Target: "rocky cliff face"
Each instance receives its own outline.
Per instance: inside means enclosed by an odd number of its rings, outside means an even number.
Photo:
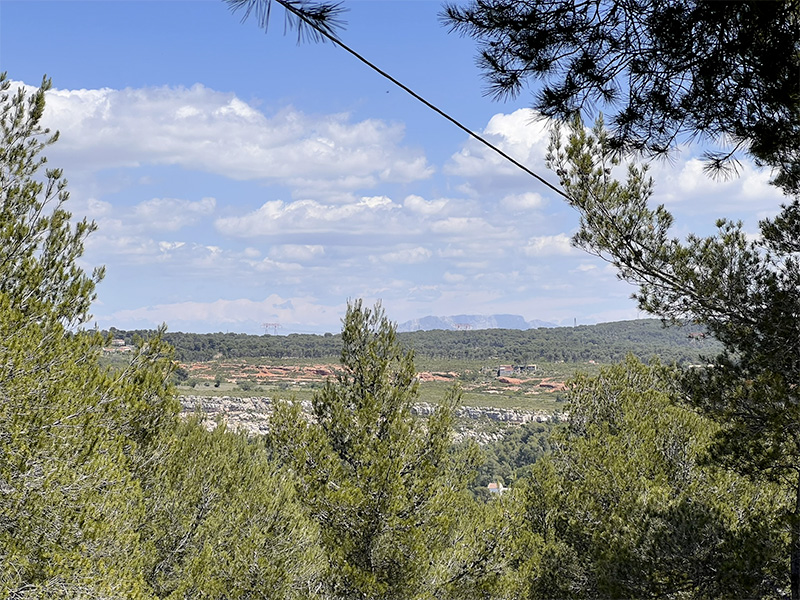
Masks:
[[[205,422],[212,428],[219,418],[224,421],[228,427],[237,431],[244,431],[251,435],[261,435],[268,431],[269,418],[273,410],[272,400],[267,397],[242,398],[225,396],[219,397],[190,396],[179,396],[183,414],[187,415],[197,412],[203,413]],[[558,416],[539,412],[485,407],[476,407],[462,406],[457,409],[456,415],[459,420],[457,431],[457,438],[471,438],[483,443],[502,437],[502,431],[509,426],[521,425],[530,422],[546,422]],[[418,403],[412,407],[412,413],[421,417],[430,416],[436,410],[436,404]],[[301,405],[304,412],[311,416],[311,401],[302,401]],[[487,426],[495,423],[495,427]]]

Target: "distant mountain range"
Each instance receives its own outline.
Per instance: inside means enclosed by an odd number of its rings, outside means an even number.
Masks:
[[[521,315],[503,314],[494,315],[464,315],[442,316],[428,316],[418,319],[410,320],[398,325],[398,332],[405,332],[439,330],[451,330],[466,329],[470,330],[489,329],[507,329],[524,330],[544,327],[548,328],[559,327],[555,323],[538,320],[526,321]]]

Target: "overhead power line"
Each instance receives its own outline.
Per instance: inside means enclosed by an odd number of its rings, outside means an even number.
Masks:
[[[339,46],[371,69],[450,122],[476,140],[480,142],[517,167],[569,201],[569,197],[566,193],[496,146],[426,99],[354,50],[335,36],[330,29],[321,26],[320,21],[312,19],[298,6],[296,0],[274,0],[287,11],[309,26],[320,36]],[[262,19],[262,23],[266,24],[266,19]],[[265,15],[268,17],[268,10]]]

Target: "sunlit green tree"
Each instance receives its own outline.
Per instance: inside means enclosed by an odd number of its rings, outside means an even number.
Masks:
[[[554,437],[555,452],[537,463],[523,490],[523,528],[518,534],[520,596],[531,598],[780,598],[784,593],[787,535],[776,529],[789,503],[786,491],[776,484],[757,484],[720,467],[706,464],[706,452],[719,426],[674,401],[680,390],[674,370],[656,365],[645,365],[630,357],[625,363],[603,369],[597,377],[579,375],[572,381],[569,393],[569,423]]]
[[[296,472],[298,493],[310,517],[319,525],[321,540],[328,561],[325,579],[326,594],[334,598],[411,599],[415,598],[480,597],[498,581],[497,539],[479,526],[486,519],[481,506],[473,501],[468,490],[479,457],[474,446],[458,450],[452,443],[453,407],[459,396],[455,389],[428,420],[413,417],[411,410],[419,389],[412,354],[399,346],[394,326],[379,307],[369,309],[356,302],[350,305],[343,323],[341,370],[313,399],[313,419],[305,420],[296,405],[283,404],[272,421],[271,442]]]
[[[157,337],[141,342],[126,367],[114,372],[101,367],[99,360],[106,338],[84,328],[101,268],[88,275],[77,265],[85,238],[95,227],[85,220],[73,223],[63,204],[69,199],[60,170],[44,168],[43,148],[58,138],[41,126],[49,80],[30,95],[22,88],[12,92],[4,74],[0,78],[0,386],[0,596],[16,598],[73,597],[144,597],[147,592],[139,571],[143,563],[137,528],[142,494],[134,472],[160,424],[173,418],[176,408],[167,379],[171,368],[170,351]]]
[[[748,236],[740,223],[719,219],[716,234],[705,237],[690,235],[684,241],[670,236],[673,218],[664,206],[649,206],[653,185],[645,168],[630,164],[625,182],[616,180],[611,172],[619,162],[601,121],[589,132],[577,118],[571,125],[569,140],[564,143],[557,134],[553,137],[549,161],[582,219],[574,241],[578,246],[611,262],[617,269],[621,278],[638,286],[635,296],[641,309],[668,320],[690,320],[702,325],[723,344],[723,352],[704,367],[686,371],[683,378],[684,401],[719,424],[709,450],[716,462],[754,479],[782,483],[794,499],[781,526],[792,530],[789,548],[792,598],[800,598],[800,435],[800,341],[800,247],[797,234],[800,229],[800,206],[796,197],[785,205],[777,217],[760,222],[760,236]]]
[[[179,424],[162,439],[152,453],[157,458],[142,469],[141,477],[144,491],[144,508],[141,536],[147,555],[145,578],[157,598],[282,599],[316,597],[324,561],[319,545],[316,525],[305,518],[300,508],[290,475],[275,466],[261,440],[230,432],[221,422],[210,433],[197,417]]]

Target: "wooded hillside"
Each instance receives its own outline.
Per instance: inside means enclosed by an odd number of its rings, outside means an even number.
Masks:
[[[545,362],[585,362],[591,360],[604,363],[619,361],[630,353],[643,360],[658,356],[663,362],[695,363],[701,355],[713,356],[722,348],[717,342],[705,336],[702,329],[688,325],[664,327],[658,319],[646,319],[569,327],[522,330],[494,329],[467,331],[450,331],[440,330],[399,333],[398,338],[403,346],[414,350],[418,357],[464,359],[492,359],[514,363]],[[321,358],[338,357],[341,351],[341,335],[290,334],[285,336],[226,333],[202,334],[175,332],[165,334],[165,340],[175,347],[177,358],[182,361],[200,361],[218,358],[262,357],[267,358]],[[124,331],[111,328],[113,336],[131,343],[136,335],[147,337],[152,331]]]

